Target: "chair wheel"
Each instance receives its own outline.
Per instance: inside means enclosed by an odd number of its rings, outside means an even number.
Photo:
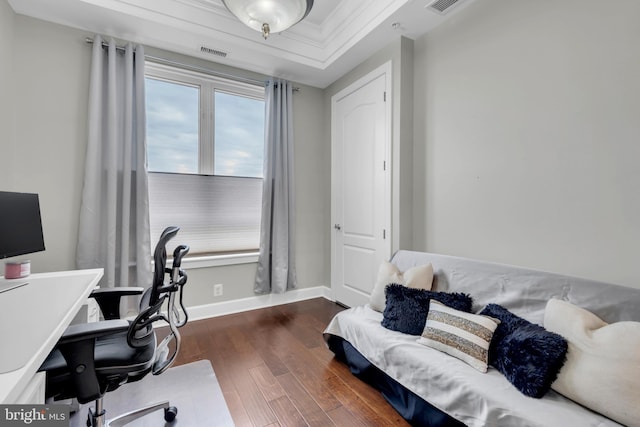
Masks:
[[[165,421],[170,422],[174,421],[177,415],[178,411],[177,407],[171,406],[170,407],[164,409],[164,417]]]

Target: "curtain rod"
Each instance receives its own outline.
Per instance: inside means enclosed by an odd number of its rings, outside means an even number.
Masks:
[[[219,77],[227,78],[233,80],[250,84],[264,86],[268,83],[263,80],[253,79],[220,72],[197,66],[182,63],[150,55],[145,55],[145,58],[158,63],[165,65],[175,66],[181,68],[186,69],[190,71],[194,71]],[[94,41],[91,37],[85,38],[85,42],[93,45]],[[116,46],[116,50],[124,53],[125,49],[123,46]],[[109,46],[107,42],[102,41],[102,47],[104,48]],[[292,91],[297,92],[301,89],[295,86]]]

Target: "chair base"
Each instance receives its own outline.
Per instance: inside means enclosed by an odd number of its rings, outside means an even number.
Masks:
[[[170,406],[169,401],[158,402],[120,415],[107,421],[106,418],[106,412],[103,408],[102,397],[96,401],[95,410],[90,408],[87,420],[87,427],[122,427],[146,415],[161,409],[164,409],[164,420],[171,423],[176,418],[177,412],[177,408]]]

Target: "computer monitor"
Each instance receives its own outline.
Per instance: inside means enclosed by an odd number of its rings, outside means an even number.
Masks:
[[[38,194],[0,191],[0,259],[22,255],[41,251],[45,250],[40,211]]]

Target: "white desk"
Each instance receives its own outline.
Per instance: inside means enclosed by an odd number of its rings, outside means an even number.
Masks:
[[[103,275],[103,269],[93,269],[39,274],[33,274],[24,279],[29,284],[0,293],[0,368],[0,403],[6,404],[17,403],[32,384],[36,378],[37,371],[97,284]]]

